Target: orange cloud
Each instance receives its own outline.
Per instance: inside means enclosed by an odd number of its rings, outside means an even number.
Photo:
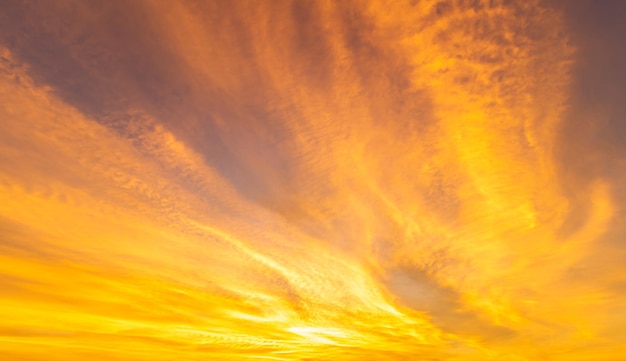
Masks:
[[[600,266],[613,250],[604,239],[614,231],[620,208],[612,180],[601,174],[589,178],[584,202],[572,195],[559,151],[576,56],[560,12],[534,1],[515,4],[504,1],[322,2],[110,2],[102,3],[11,4],[15,19],[3,19],[0,71],[0,228],[4,235],[0,243],[0,355],[14,359],[167,360],[171,359],[376,360],[537,360],[612,359],[622,351],[623,339],[615,335],[624,317],[607,318],[624,294],[618,258]]]

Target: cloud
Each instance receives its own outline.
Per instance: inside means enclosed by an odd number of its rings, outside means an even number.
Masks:
[[[0,305],[1,335],[10,341],[0,351],[11,357],[43,358],[52,349],[63,358],[122,359],[186,358],[371,359],[575,359],[574,352],[593,354],[603,338],[616,351],[620,341],[607,335],[623,322],[601,321],[621,297],[618,255],[609,265],[599,266],[611,248],[606,238],[618,239],[621,196],[612,175],[595,170],[585,174],[566,165],[579,152],[608,163],[612,157],[606,150],[564,145],[564,140],[583,137],[570,113],[580,50],[561,10],[533,2],[482,1],[344,2],[121,2],[91,3],[71,1],[40,4],[9,1],[0,22],[0,123],[0,153],[3,249],[0,283],[11,285]]]

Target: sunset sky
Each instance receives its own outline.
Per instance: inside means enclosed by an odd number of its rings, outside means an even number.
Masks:
[[[10,361],[289,360],[376,361],[620,361],[626,359],[626,17],[626,1],[612,0],[48,0],[0,0],[0,359]]]

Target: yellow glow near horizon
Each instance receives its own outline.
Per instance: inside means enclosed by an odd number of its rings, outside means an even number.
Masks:
[[[49,19],[51,29],[59,25],[59,41],[94,80],[94,94],[114,99],[101,114],[33,76],[31,65],[0,43],[0,358],[10,360],[612,360],[625,353],[626,338],[615,331],[626,319],[614,310],[626,294],[615,286],[626,282],[620,262],[609,260],[613,249],[602,241],[620,213],[611,180],[594,177],[575,200],[556,152],[571,85],[575,53],[566,36],[561,14],[534,1],[517,2],[329,2],[176,2],[138,1],[132,4],[145,18],[137,23],[155,33],[144,39],[129,27],[127,37],[161,45],[150,55],[119,39],[99,11],[115,14],[121,3],[97,10],[86,3],[52,5],[56,11],[82,19],[66,26]],[[140,78],[142,63],[163,69],[162,79]],[[118,70],[106,64],[125,65],[126,54],[140,65]],[[604,271],[588,272],[605,255]]]

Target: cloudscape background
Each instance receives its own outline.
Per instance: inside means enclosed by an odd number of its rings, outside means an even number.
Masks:
[[[250,1],[80,0],[30,1],[3,0],[0,5],[0,358],[12,360],[621,360],[626,353],[626,225],[624,221],[626,132],[626,46],[626,3],[618,1],[451,1],[334,1],[310,0]]]

